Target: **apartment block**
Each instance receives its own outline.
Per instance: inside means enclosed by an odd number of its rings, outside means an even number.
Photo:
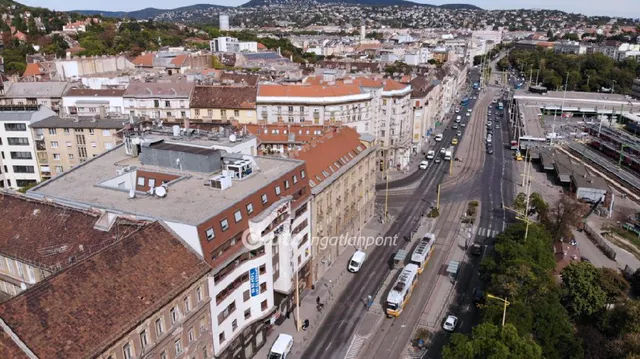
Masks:
[[[67,82],[19,82],[17,83],[5,82],[4,87],[0,93],[0,104],[5,105],[34,105],[38,106],[42,105],[47,107],[59,113],[63,95],[71,85]]]
[[[246,123],[256,123],[256,98],[257,88],[252,86],[195,86],[191,94],[190,107],[191,114],[190,119],[190,123],[194,124],[199,123],[224,124],[228,124],[232,121],[236,121],[241,124]]]
[[[318,281],[346,248],[346,241],[328,242],[329,238],[351,237],[359,236],[363,227],[374,215],[375,208],[376,156],[377,147],[375,142],[362,141],[362,136],[350,127],[334,128],[319,139],[312,141],[301,149],[289,152],[289,157],[304,160],[307,166],[312,196],[312,238],[316,239],[313,244],[313,257],[312,274],[314,283]]]
[[[257,42],[253,41],[245,42],[247,41],[240,41],[236,38],[226,37],[219,37],[210,41],[210,52],[229,52],[233,53],[248,52],[253,53],[258,51],[258,47]]]
[[[112,149],[122,142],[122,138],[117,133],[123,128],[125,123],[129,123],[129,119],[125,117],[106,117],[102,118],[82,117],[61,117],[55,116],[35,123],[31,126],[37,139],[36,144],[37,157],[40,168],[40,175],[44,178],[49,178],[60,174],[71,169],[104,152]]]
[[[60,175],[32,189],[28,195],[81,208],[101,209],[110,218],[156,219],[175,233],[195,253],[213,268],[206,281],[212,320],[208,324],[213,340],[213,356],[223,358],[249,358],[265,343],[267,330],[279,316],[291,312],[304,289],[311,286],[310,265],[312,252],[311,243],[310,188],[305,162],[295,159],[260,157],[243,154],[245,136],[254,139],[238,130],[233,137],[221,139],[214,133],[176,127],[168,136],[137,129],[124,132],[124,144]],[[215,149],[221,142],[228,146],[226,150]]]
[[[129,114],[136,117],[145,117],[153,119],[166,119],[170,121],[175,121],[188,118],[190,105],[190,95],[194,84],[185,82],[157,82],[153,83],[139,82],[134,82],[129,85],[123,96],[125,113]]]
[[[32,126],[45,119],[55,117],[56,113],[44,106],[40,107],[36,105],[26,106],[5,105],[0,107],[0,187],[16,189],[33,184],[42,180],[36,153],[37,149],[37,143],[40,139],[32,130]]]
[[[207,291],[207,281],[211,268],[159,222],[148,224],[125,236],[120,236],[110,245],[53,276],[49,277],[6,302],[0,304],[0,317],[2,321],[3,342],[9,345],[0,345],[0,358],[90,358],[113,359],[148,358],[186,358],[209,359],[214,355],[211,331],[210,298]],[[67,224],[70,229],[84,231],[82,225]],[[58,208],[59,215],[64,215],[66,209]],[[39,232],[37,227],[32,227],[31,232]]]
[[[64,114],[84,116],[93,116],[120,115],[124,113],[124,103],[123,96],[126,90],[122,89],[101,89],[71,88],[62,96],[62,111]]]

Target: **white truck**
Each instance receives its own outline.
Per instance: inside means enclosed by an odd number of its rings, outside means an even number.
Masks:
[[[447,161],[451,161],[453,156],[454,148],[455,147],[451,146],[445,151],[444,160]]]

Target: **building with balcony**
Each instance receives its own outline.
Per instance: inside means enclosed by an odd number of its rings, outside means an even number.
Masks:
[[[56,112],[60,112],[60,107],[62,103],[62,97],[71,86],[69,82],[19,82],[17,83],[5,82],[3,91],[0,91],[0,105],[33,105],[38,106],[42,105],[47,107]]]
[[[212,319],[208,326],[213,339],[213,351],[210,356],[225,358],[249,358],[265,344],[267,330],[280,315],[291,311],[303,289],[311,286],[310,265],[312,249],[311,245],[310,192],[306,167],[304,161],[282,158],[256,157],[234,150],[233,145],[244,146],[244,136],[241,132],[228,137],[228,151],[215,148],[220,142],[214,133],[176,127],[171,134],[163,135],[135,127],[130,131],[124,131],[124,143],[115,149],[102,154],[32,189],[28,195],[80,208],[105,210],[107,219],[114,220],[119,217],[157,220],[171,230],[195,253],[213,268],[206,281]]]
[[[256,122],[256,96],[257,88],[252,86],[195,86],[191,95],[190,106],[190,123],[194,124],[199,122],[217,124],[227,124],[231,121],[236,121],[242,124]]]
[[[586,53],[586,46],[576,41],[563,40],[554,42],[553,49],[556,54],[575,54],[577,55]]]
[[[360,140],[362,136],[350,127],[333,128],[322,137],[307,144],[300,150],[295,150],[288,153],[289,157],[305,161],[309,175],[309,183],[313,197],[311,202],[312,212],[313,264],[311,269],[314,283],[318,281],[346,248],[346,241],[328,241],[329,238],[346,238],[360,236],[362,228],[374,215],[375,208],[376,158],[377,145]]]
[[[411,86],[389,79],[362,77],[348,77],[338,78],[335,71],[328,71],[322,76],[309,77],[300,83],[290,84],[259,84],[257,100],[258,123],[295,123],[319,125],[345,125],[353,128],[360,133],[370,133],[378,138],[380,160],[390,166],[403,168],[409,163],[410,145],[412,135]]]
[[[124,113],[124,103],[123,96],[126,90],[122,89],[89,89],[71,88],[62,96],[62,113],[71,115],[88,116],[93,116],[120,115]]]
[[[0,187],[16,189],[37,183],[42,180],[37,154],[42,137],[33,132],[32,126],[42,120],[57,116],[55,112],[46,107],[34,105],[28,106],[24,105],[20,106],[5,105],[0,107]]]
[[[0,358],[98,358],[102,359],[149,358],[187,358],[208,359],[213,357],[213,339],[211,332],[210,298],[207,285],[211,268],[163,225],[156,222],[147,225],[131,233],[114,237],[104,249],[91,252],[88,256],[58,273],[48,277],[32,287],[0,305],[2,341],[0,345]],[[75,231],[85,232],[84,223],[66,222],[68,229],[58,239],[58,243],[75,235]],[[40,226],[29,228],[35,238],[41,236],[40,229],[51,224],[43,221]],[[55,221],[64,221],[65,215],[69,209],[58,207]],[[25,214],[32,217],[39,214]]]
[[[112,149],[122,142],[122,138],[117,133],[130,121],[128,117],[119,116],[109,117],[98,114],[98,118],[74,116],[59,117],[55,116],[35,123],[31,126],[37,139],[36,148],[36,155],[40,169],[42,178],[49,178],[60,174],[71,169],[104,152]]]
[[[229,52],[234,53],[247,52],[254,53],[258,51],[258,43],[254,41],[240,41],[236,38],[226,37],[219,37],[210,41],[210,52]]]
[[[326,126],[298,123],[288,123],[284,124],[278,123],[272,124],[245,124],[244,127],[250,133],[254,134],[259,140],[258,152],[262,154],[284,154],[294,150],[299,150],[306,144],[310,143],[314,140],[322,137],[340,126]]]
[[[157,82],[153,83],[141,82],[134,82],[129,85],[123,96],[124,104],[124,112],[133,116],[174,121],[183,120],[189,118],[190,95],[194,84],[185,82]]]

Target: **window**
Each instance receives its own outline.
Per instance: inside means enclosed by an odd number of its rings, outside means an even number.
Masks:
[[[221,117],[222,119],[226,119],[226,110],[222,109],[224,110],[219,111],[221,112]]]
[[[53,155],[53,159],[56,160],[58,160],[58,162],[61,158],[60,154],[58,153],[54,153]]]
[[[207,240],[209,241],[215,238],[215,234],[213,228],[208,228],[205,232]]]
[[[174,324],[178,321],[179,317],[179,315],[177,310],[174,306],[170,311],[171,319],[171,323]]]
[[[174,342],[174,343],[176,355],[181,354],[183,349],[182,348],[182,344],[180,339],[179,339]]]
[[[108,150],[114,149],[113,148],[113,144],[111,143],[105,143],[104,146],[105,144],[105,149]]]
[[[186,112],[184,111],[182,111],[180,112],[181,118],[185,118],[186,116]]]
[[[267,285],[266,282],[261,284],[260,285],[260,293],[264,293],[267,289]]]
[[[240,111],[238,110],[234,110],[234,115],[235,117],[239,117],[240,115]]]
[[[7,140],[8,145],[29,145],[29,142],[28,138],[16,137],[8,137]]]
[[[63,131],[65,135],[71,134],[70,133],[70,129],[68,128],[64,128]]]
[[[253,213],[254,209],[252,203],[248,203],[246,206],[247,214],[249,215]]]
[[[293,175],[293,183],[296,184],[298,182],[297,175]]]
[[[92,148],[97,148],[97,143],[92,141],[91,143],[90,143]]]
[[[36,282],[35,272],[33,268],[31,266],[27,266],[27,271],[29,280],[32,284]],[[0,268],[2,267],[0,263]]]
[[[71,141],[66,141],[65,143],[66,147],[72,147],[72,145]]]
[[[172,116],[170,111],[167,111],[166,113],[166,117],[171,117]]]
[[[160,318],[155,321],[156,330],[156,334],[158,337],[162,335],[163,333],[163,323],[161,318]]]
[[[268,199],[267,194],[263,194],[261,197],[262,201],[262,204],[266,204],[268,201]]]
[[[229,228],[228,223],[228,221],[226,217],[225,219],[221,220],[220,223],[221,228],[223,232],[225,231]]]
[[[201,317],[199,321],[200,330],[200,334],[201,336],[203,332],[206,331],[206,320],[204,316],[202,317]]]
[[[219,342],[222,343],[226,340],[225,338],[225,334],[223,331],[221,334],[220,332],[219,338]]]
[[[157,108],[159,107],[159,100],[154,100],[154,107]]]
[[[126,359],[131,359],[132,357],[132,351],[130,343],[128,343],[123,346],[123,357]]]
[[[16,267],[18,274],[20,278],[24,278],[24,271],[22,263],[16,261]]]
[[[275,186],[275,193],[276,195],[280,195],[281,193],[281,191],[280,186]]]
[[[187,313],[191,310],[190,305],[190,298],[188,296],[183,299],[184,309],[185,313]]]
[[[69,154],[68,157],[71,161],[72,160],[74,159],[74,155],[73,154]]]
[[[301,170],[300,175],[301,173],[301,178],[304,179],[306,175],[304,170]]]
[[[57,133],[57,129],[53,128],[49,128],[48,131],[49,135],[56,135]]]
[[[267,309],[268,307],[267,300],[265,300],[261,302],[261,308],[263,311]]]
[[[84,130],[83,129],[75,128],[74,131],[76,133],[83,133]]]
[[[239,210],[234,213],[234,219],[236,223],[240,222],[242,219],[242,215],[240,210]]]
[[[102,131],[102,136],[107,137],[111,137],[111,130],[107,129],[106,129]]]
[[[236,331],[238,326],[237,321],[235,318],[232,322],[232,331]]]
[[[12,159],[32,159],[32,154],[29,152],[10,152],[10,155]],[[3,153],[4,155],[4,152]]]
[[[202,291],[201,287],[198,287],[196,290],[197,301],[198,303],[202,301]]]
[[[34,166],[13,166],[13,172],[16,173],[35,173],[35,169]]]
[[[87,152],[85,147],[79,147],[78,149],[78,153],[80,158],[86,158],[87,156]]]
[[[3,126],[5,127],[5,131],[26,131],[26,124],[20,123],[7,123]],[[54,131],[56,130],[54,129],[53,129]]]
[[[200,110],[199,109],[195,109],[195,116],[200,116]]]
[[[189,343],[193,342],[195,338],[194,331],[193,327],[188,330],[188,341]]]
[[[251,316],[251,310],[250,308],[244,311],[244,319],[249,319]]]
[[[155,179],[151,178],[148,181],[148,185],[150,188],[154,188],[155,186]]]
[[[139,176],[141,177],[138,177],[137,181],[137,185],[140,186],[145,186],[145,177]]]
[[[140,337],[141,347],[144,349],[147,345],[147,332],[148,331],[144,330],[140,333]]]
[[[50,144],[51,148],[58,148],[59,146],[58,147],[58,142],[56,141],[51,141]]]
[[[89,133],[90,135],[94,135],[95,134],[95,130],[93,129],[89,129]]]
[[[170,101],[165,101],[165,107],[171,107]]]
[[[56,173],[59,174],[63,172],[64,170],[63,171],[63,166],[55,166]]]
[[[284,183],[285,189],[288,189],[290,186],[290,184],[288,180],[285,180]]]
[[[160,356],[160,359],[167,359],[167,355],[166,351],[163,351]]]

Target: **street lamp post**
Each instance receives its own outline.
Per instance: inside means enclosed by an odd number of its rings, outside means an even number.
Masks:
[[[493,299],[498,300],[504,303],[503,308],[502,327],[503,329],[505,324],[506,318],[506,314],[507,306],[510,305],[510,302],[508,302],[506,296],[504,299],[490,294],[487,294],[487,297]]]
[[[587,89],[589,87],[590,75],[587,75],[588,80],[587,81],[587,85],[586,83]]]
[[[615,85],[617,82],[616,80],[612,80],[613,84],[612,86],[612,90],[611,93],[614,94],[615,92]]]

